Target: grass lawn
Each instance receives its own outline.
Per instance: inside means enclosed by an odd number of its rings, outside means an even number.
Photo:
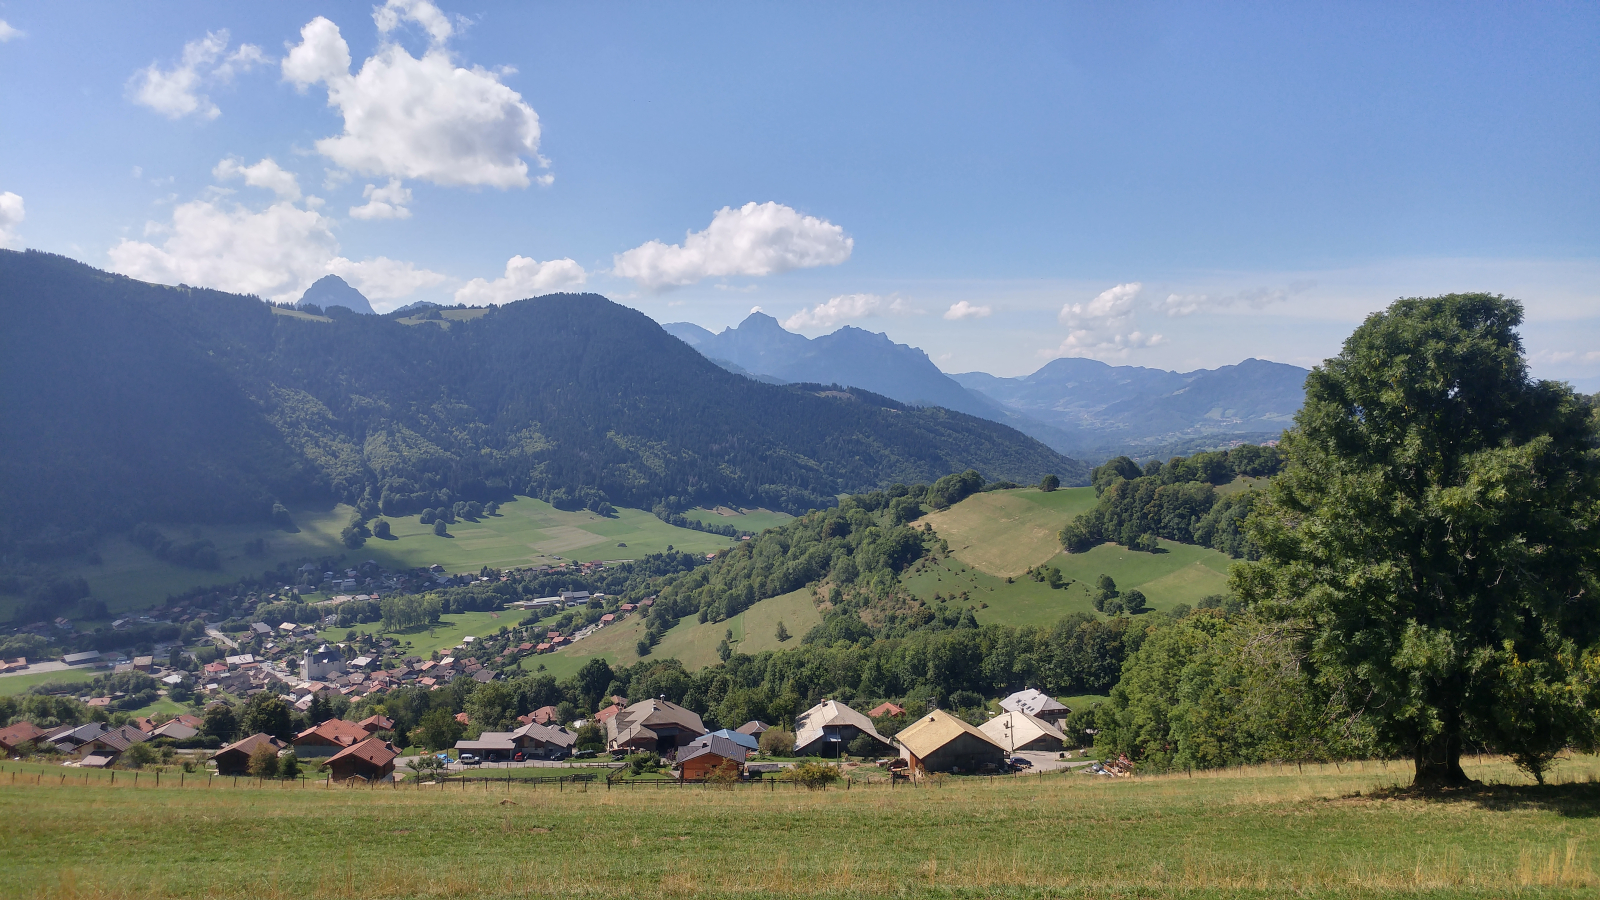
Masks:
[[[1600,761],[1586,756],[1558,768],[1563,783],[1535,789],[1504,762],[1467,760],[1469,774],[1503,784],[1443,800],[1416,799],[1387,789],[1410,776],[1408,765],[1373,763],[1322,768],[1266,767],[1201,775],[1111,779],[1078,774],[958,780],[916,788],[860,785],[820,792],[780,787],[618,789],[495,784],[403,789],[324,788],[314,782],[263,786],[189,779],[118,776],[64,770],[59,780],[0,764],[0,814],[4,814],[7,897],[587,898],[950,897],[1436,898],[1591,897],[1600,889],[1600,786],[1582,781],[1600,775]]]
[[[1147,597],[1150,609],[1166,610],[1185,602],[1192,606],[1207,595],[1226,592],[1226,571],[1232,560],[1217,551],[1161,540],[1162,553],[1141,553],[1108,543],[1081,554],[1057,553],[1045,561],[1059,568],[1070,583],[1058,589],[1026,577],[1016,577],[1013,583],[963,563],[959,557],[923,561],[902,574],[902,582],[917,598],[930,602],[937,593],[949,597],[968,592],[970,604],[989,604],[974,613],[981,624],[1051,625],[1069,612],[1093,612],[1091,589],[1100,574],[1110,574],[1120,590],[1140,589]]]
[[[719,507],[715,509],[696,508],[685,512],[686,517],[705,524],[726,525],[756,533],[789,521],[794,517],[785,513],[759,509],[750,509],[738,510],[728,507]]]
[[[53,682],[58,683],[87,683],[99,674],[108,674],[110,670],[98,670],[87,668],[76,668],[61,671],[38,673],[27,673],[0,677],[0,695],[15,695],[25,693],[36,685]]]
[[[1096,501],[1093,488],[1069,488],[1047,493],[1033,488],[975,494],[946,510],[928,514],[918,521],[930,523],[939,536],[947,541],[954,556],[969,566],[1000,578],[1021,575],[1029,568],[1047,561],[1060,552],[1059,532],[1069,519],[1092,508]]]
[[[344,641],[348,632],[370,633],[379,638],[392,637],[401,642],[410,641],[412,645],[411,652],[426,659],[433,650],[439,650],[443,654],[455,647],[467,636],[482,637],[495,633],[503,626],[515,627],[525,614],[518,610],[509,609],[496,612],[465,612],[442,616],[438,624],[431,628],[416,628],[393,632],[381,630],[378,622],[346,628],[333,627],[321,630],[318,634],[321,640],[332,642]]]
[[[699,623],[692,617],[686,617],[665,634],[649,655],[655,659],[678,658],[691,672],[720,661],[715,650],[730,628],[734,633],[734,650],[749,654],[795,646],[803,635],[822,621],[808,588],[798,591],[761,601],[731,620],[718,623]],[[636,647],[645,634],[643,616],[634,615],[612,625],[566,649],[523,660],[522,667],[531,671],[543,664],[546,672],[560,678],[573,674],[589,659],[600,656],[612,665],[630,665],[640,659]],[[792,637],[781,645],[776,636],[776,625],[781,620]]]
[[[261,524],[218,526],[159,526],[173,540],[209,539],[216,543],[222,562],[218,570],[195,570],[164,562],[122,536],[104,539],[97,548],[103,562],[81,566],[68,573],[86,578],[94,598],[105,601],[112,614],[159,605],[169,596],[197,586],[231,583],[246,575],[257,575],[278,563],[330,557],[357,561],[371,559],[390,569],[440,564],[453,572],[474,572],[486,564],[497,568],[554,562],[558,559],[581,561],[634,559],[672,546],[699,554],[732,546],[731,539],[666,524],[647,511],[620,508],[615,518],[604,518],[588,511],[564,512],[536,499],[520,498],[501,506],[499,515],[450,526],[449,537],[437,536],[415,516],[388,517],[394,536],[391,540],[369,540],[363,548],[349,551],[338,538],[353,512],[349,506],[291,510],[298,532],[287,532]],[[0,595],[0,619],[8,618],[21,597]],[[245,553],[245,543],[257,538],[265,540],[265,552],[258,556]]]

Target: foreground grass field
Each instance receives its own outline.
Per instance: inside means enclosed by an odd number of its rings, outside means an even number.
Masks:
[[[497,568],[566,561],[635,559],[670,546],[699,554],[732,546],[731,539],[666,524],[647,511],[620,508],[613,519],[586,511],[564,512],[536,499],[520,498],[502,505],[499,515],[451,524],[448,537],[438,536],[416,516],[388,517],[394,537],[389,540],[372,539],[357,551],[345,548],[339,538],[352,513],[351,507],[292,511],[297,532],[289,532],[261,525],[162,528],[173,540],[213,540],[222,559],[219,570],[199,570],[166,563],[122,536],[103,540],[98,548],[102,562],[71,571],[86,578],[94,598],[105,601],[112,614],[149,607],[192,587],[233,582],[284,562],[326,557],[376,561],[389,569],[440,564],[452,572],[475,571],[485,565]],[[9,617],[11,608],[22,598],[0,595],[0,620]],[[246,553],[246,543],[259,539],[266,544],[261,554]]]
[[[117,786],[70,784],[26,771],[14,782],[0,770],[5,895],[20,898],[141,898],[860,897],[1592,897],[1599,888],[1600,787],[1584,781],[1600,772],[1593,757],[1563,764],[1561,784],[1534,789],[1503,763],[1468,761],[1473,776],[1518,783],[1441,800],[1414,799],[1388,790],[1409,775],[1408,766],[1369,763],[1300,773],[1292,766],[1187,777],[1108,780],[1082,775],[956,781],[916,788],[876,786],[812,793],[790,787],[585,789],[506,784],[414,789],[212,786],[190,777],[185,788],[119,773]]]

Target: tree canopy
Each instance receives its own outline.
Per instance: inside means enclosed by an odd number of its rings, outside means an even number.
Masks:
[[[1281,444],[1289,463],[1258,503],[1247,527],[1262,559],[1235,567],[1232,585],[1243,598],[1302,623],[1306,657],[1319,682],[1373,734],[1379,749],[1413,756],[1418,787],[1464,784],[1460,755],[1473,745],[1506,752],[1539,778],[1562,747],[1593,745],[1600,634],[1596,576],[1600,555],[1600,470],[1593,419],[1587,402],[1562,384],[1530,378],[1516,329],[1523,319],[1520,303],[1496,295],[1468,294],[1405,299],[1370,317],[1346,342],[1340,354],[1309,374],[1305,404]]]

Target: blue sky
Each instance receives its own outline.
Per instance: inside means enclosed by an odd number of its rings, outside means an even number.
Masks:
[[[1258,357],[1309,365],[1331,354],[1362,317],[1398,296],[1486,289],[1522,298],[1530,315],[1524,332],[1537,373],[1600,387],[1600,5],[1416,4],[600,4],[463,6],[394,0],[387,3],[0,4],[0,242],[58,252],[136,276],[290,298],[327,271],[346,276],[385,310],[415,300],[492,303],[557,289],[598,291],[659,319],[723,328],[759,307],[808,335],[851,323],[924,348],[945,370],[1022,374],[1061,354],[1186,370]]]

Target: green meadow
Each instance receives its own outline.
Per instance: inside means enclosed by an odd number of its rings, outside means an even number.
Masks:
[[[732,631],[731,649],[748,654],[796,646],[805,633],[822,621],[809,588],[761,601],[726,622],[700,623],[693,617],[686,617],[663,635],[648,657],[658,659],[677,658],[691,671],[719,662],[717,646]],[[565,649],[524,660],[522,668],[535,671],[539,665],[545,666],[544,672],[562,677],[575,673],[585,661],[598,656],[612,665],[630,665],[639,660],[637,644],[645,635],[643,617],[632,615]],[[775,629],[781,620],[791,636],[787,642],[778,642]]]
[[[398,898],[625,897],[716,898],[1045,898],[1588,898],[1600,891],[1600,762],[1585,756],[1562,764],[1558,784],[1535,788],[1503,761],[1467,759],[1468,773],[1492,785],[1430,800],[1395,789],[1411,775],[1407,763],[1357,763],[1322,767],[1268,766],[1203,774],[1109,779],[1083,774],[930,780],[918,787],[877,783],[813,792],[786,785],[606,787],[483,781],[420,787],[330,788],[313,781],[260,784],[166,773],[158,788],[152,773],[86,773],[53,767],[0,763],[0,815],[5,815],[5,894],[17,898]]]
[[[449,526],[448,536],[438,536],[416,516],[388,517],[394,535],[388,540],[372,539],[356,551],[345,548],[339,538],[353,511],[349,506],[292,511],[296,532],[261,525],[199,526],[161,526],[173,540],[211,539],[218,548],[221,564],[218,570],[196,570],[162,561],[121,535],[103,540],[97,548],[101,562],[71,571],[87,580],[94,598],[105,601],[112,614],[160,605],[168,596],[199,586],[231,583],[245,576],[256,576],[280,562],[297,562],[308,558],[339,557],[354,561],[371,559],[390,569],[439,564],[451,572],[475,571],[485,565],[497,568],[574,561],[633,559],[671,547],[697,553],[712,552],[732,545],[731,539],[666,524],[647,511],[620,508],[610,519],[585,510],[565,512],[536,499],[520,498],[502,505],[498,514]],[[19,598],[0,595],[0,617],[6,617]],[[246,553],[246,545],[257,538],[266,542],[261,554]]]
[[[1152,610],[1168,610],[1180,604],[1194,605],[1208,595],[1226,593],[1230,558],[1214,550],[1162,540],[1159,553],[1137,552],[1109,543],[1078,554],[1063,553],[1057,534],[1065,522],[1095,505],[1093,488],[1070,488],[1048,493],[1028,488],[976,494],[948,509],[923,516],[916,524],[929,523],[950,548],[950,558],[922,560],[902,575],[902,583],[924,602],[967,594],[980,624],[1051,625],[1068,612],[1093,612],[1092,589],[1100,574],[1110,575],[1121,591],[1136,589],[1144,593]],[[1065,580],[1064,588],[1053,588],[1024,574],[1029,569],[1044,564],[1060,569]]]
[[[446,656],[468,636],[481,637],[498,632],[501,627],[515,627],[526,614],[514,608],[499,611],[453,613],[442,616],[437,624],[429,627],[417,627],[395,631],[384,631],[378,623],[370,623],[347,628],[330,627],[319,631],[319,638],[329,642],[344,641],[350,631],[371,634],[379,639],[391,637],[403,642],[410,642],[412,652],[425,658],[435,650]]]
[[[87,683],[98,675],[108,674],[109,669],[75,668],[61,671],[39,673],[27,672],[21,674],[0,676],[0,695],[15,695],[25,693],[34,686],[47,683]]]

